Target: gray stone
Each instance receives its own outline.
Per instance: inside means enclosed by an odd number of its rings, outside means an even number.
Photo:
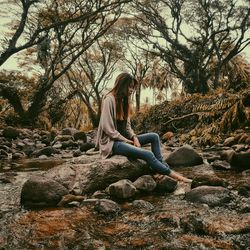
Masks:
[[[153,206],[150,202],[143,200],[134,200],[132,203],[132,205],[133,207],[148,211],[153,210],[154,208],[154,204]]]
[[[48,207],[46,206],[52,207],[56,206],[63,196],[69,193],[68,190],[64,186],[57,182],[51,179],[46,178],[41,176],[34,176],[25,182],[22,188],[21,193],[21,204],[25,206],[26,207]]]
[[[74,128],[65,128],[63,129],[62,130],[62,135],[69,135],[71,136],[76,132],[78,131]]]
[[[15,139],[19,136],[20,132],[18,129],[14,128],[9,126],[10,127],[6,127],[5,130],[4,128],[2,133],[4,137],[12,139]]]
[[[108,191],[111,196],[119,199],[123,199],[130,198],[134,196],[136,192],[136,188],[130,180],[124,179],[123,180],[119,180],[118,182],[112,184],[108,187]]]
[[[157,188],[156,188],[158,192],[163,193],[170,193],[175,191],[177,187],[178,182],[175,180],[167,176],[165,176],[158,181],[157,182]]]
[[[74,133],[73,136],[73,137],[75,141],[80,140],[84,142],[87,142],[87,137],[85,132],[83,131],[78,131]]]
[[[189,201],[196,203],[203,203],[208,205],[211,207],[217,206],[221,206],[230,201],[231,199],[230,191],[227,189],[223,187],[202,186],[200,186],[191,190],[190,192],[186,193],[186,199]]]
[[[203,160],[201,156],[189,145],[185,145],[183,146],[171,153],[169,155],[165,160],[171,167],[186,166],[193,166],[198,165],[203,163]]]
[[[121,207],[115,202],[111,200],[107,199],[100,199],[100,201],[99,199],[97,203],[96,201],[95,210],[98,211],[99,213],[106,214],[112,214],[114,215],[121,211]]]
[[[133,183],[135,187],[139,190],[147,192],[149,192],[153,191],[156,187],[156,183],[152,176],[150,175],[144,175],[140,177]]]
[[[54,148],[50,146],[46,147],[45,147],[41,149],[34,152],[32,153],[37,157],[41,155],[51,156],[53,154],[57,154],[61,152],[55,148]]]

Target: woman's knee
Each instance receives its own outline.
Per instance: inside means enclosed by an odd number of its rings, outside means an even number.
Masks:
[[[152,139],[155,140],[160,140],[160,138],[158,134],[154,132],[151,132],[149,133]]]

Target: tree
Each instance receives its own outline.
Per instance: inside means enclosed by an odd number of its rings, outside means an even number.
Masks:
[[[115,38],[123,47],[123,56],[121,59],[120,67],[122,71],[126,70],[130,72],[138,81],[138,85],[136,89],[136,112],[139,112],[140,106],[141,92],[142,88],[146,86],[146,82],[144,80],[150,67],[152,61],[152,57],[150,52],[147,47],[143,47],[138,37],[135,33],[135,26],[137,21],[131,14],[127,14],[131,10],[127,4],[124,12],[126,15],[121,16],[116,23],[112,28],[113,34]]]
[[[250,39],[246,33],[250,25],[249,18],[250,12],[249,1],[241,1],[241,4],[233,0],[218,1],[198,0],[177,0],[165,1],[161,0],[143,1],[134,0],[134,7],[139,13],[137,17],[141,24],[137,28],[139,36],[145,43],[150,44],[153,52],[168,64],[173,74],[182,81],[185,90],[189,93],[193,93],[197,92],[204,93],[208,92],[209,88],[217,88],[222,68],[230,62],[230,60],[245,49],[250,44]],[[212,79],[212,86],[208,85]]]
[[[67,74],[67,79],[71,87],[78,95],[87,108],[90,120],[92,123],[93,127],[97,127],[99,123],[99,120],[101,112],[101,105],[103,93],[106,88],[108,82],[112,77],[112,76],[115,71],[115,67],[122,55],[122,49],[118,43],[109,41],[112,40],[106,36],[105,36],[100,39],[81,56],[77,61],[72,68]]]
[[[137,79],[138,83],[138,85],[136,89],[136,112],[139,112],[140,110],[141,88],[146,86],[146,82],[144,80],[150,67],[151,62],[150,53],[149,51],[137,49],[134,45],[134,48],[131,48],[131,45],[127,45],[127,48],[129,52],[129,57],[128,54],[124,60],[124,61],[127,66],[130,70],[133,76]]]
[[[29,100],[29,105],[26,109],[22,104],[22,98],[14,87],[10,88],[9,82],[0,82],[0,95],[11,103],[15,111],[21,119],[19,122],[33,124],[41,112],[47,101],[47,94],[57,80],[66,73],[77,59],[100,37],[117,21],[121,13],[123,4],[129,1],[127,0],[91,1],[81,1],[81,2],[61,0],[53,1],[45,1],[41,3],[38,1],[22,0],[22,11],[21,18],[13,35],[7,47],[3,49],[0,58],[1,65],[11,56],[20,51],[38,45],[38,54],[37,58],[41,67],[43,68],[43,72],[37,81],[37,85]]]

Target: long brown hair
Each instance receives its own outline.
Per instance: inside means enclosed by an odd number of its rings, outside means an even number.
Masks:
[[[118,120],[127,120],[130,114],[131,109],[129,101],[129,93],[128,91],[130,86],[135,87],[136,87],[137,83],[138,83],[136,79],[131,75],[127,73],[122,73],[117,76],[113,89],[111,91],[115,98],[116,104],[116,116]]]

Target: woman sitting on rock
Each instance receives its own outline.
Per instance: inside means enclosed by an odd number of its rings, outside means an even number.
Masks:
[[[191,180],[182,176],[178,173],[170,169],[167,163],[163,163],[163,159],[160,148],[160,139],[157,133],[149,133],[138,135],[135,134],[130,125],[130,116],[131,112],[130,103],[130,98],[137,85],[137,80],[127,73],[121,73],[116,79],[114,87],[104,98],[102,106],[102,110],[97,136],[96,146],[99,150],[102,158],[106,158],[112,155],[122,155],[131,158],[143,159],[154,170],[160,174],[167,175],[177,180],[187,182],[191,182]],[[151,151],[141,148],[141,146],[149,143],[151,143]]]

